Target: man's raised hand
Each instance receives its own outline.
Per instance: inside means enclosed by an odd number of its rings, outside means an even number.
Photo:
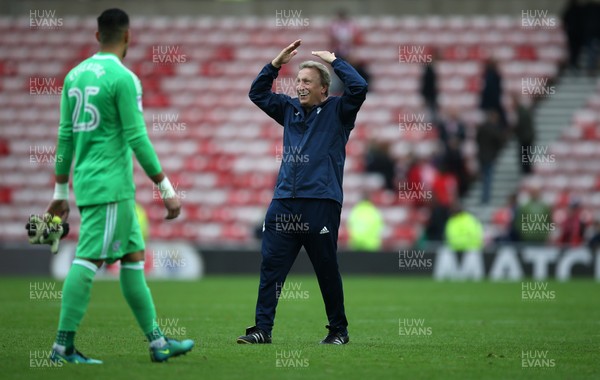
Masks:
[[[274,67],[279,68],[284,64],[288,63],[291,59],[291,58],[297,54],[297,49],[301,44],[301,39],[295,41],[280,52],[277,57],[273,59],[271,63]]]
[[[330,64],[336,59],[336,57],[334,53],[327,51],[312,51],[312,55],[316,56],[320,58],[327,63]]]

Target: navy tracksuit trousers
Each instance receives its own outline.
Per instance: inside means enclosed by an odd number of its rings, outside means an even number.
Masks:
[[[273,199],[266,214],[262,244],[262,258],[259,288],[255,320],[256,326],[271,335],[278,301],[278,295],[293,264],[302,246],[305,248],[315,271],[324,302],[330,330],[346,332],[348,323],[345,314],[342,280],[339,272],[337,258],[337,247],[338,231],[340,223],[341,206],[337,201],[325,199],[290,198],[288,199]]]

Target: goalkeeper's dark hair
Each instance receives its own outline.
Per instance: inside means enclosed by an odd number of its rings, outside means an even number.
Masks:
[[[100,43],[110,45],[119,42],[123,34],[129,27],[129,18],[126,12],[117,8],[112,8],[104,11],[97,19]]]

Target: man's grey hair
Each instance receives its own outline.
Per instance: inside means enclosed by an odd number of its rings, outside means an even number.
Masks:
[[[331,85],[331,76],[329,71],[325,65],[319,62],[310,60],[302,62],[299,66],[300,71],[305,68],[313,68],[318,70],[319,72],[321,84],[327,86],[326,93],[325,91],[325,96],[329,96],[329,89]]]

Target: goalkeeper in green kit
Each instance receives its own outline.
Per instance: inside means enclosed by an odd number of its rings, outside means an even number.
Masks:
[[[108,9],[99,16],[96,37],[100,44],[100,51],[71,70],[65,77],[62,94],[57,150],[56,176],[54,197],[48,208],[48,213],[59,216],[66,222],[68,215],[69,177],[71,166],[74,160],[73,186],[81,218],[80,234],[75,258],[63,285],[62,300],[57,336],[50,359],[62,362],[97,364],[103,362],[83,356],[74,346],[74,337],[88,306],[93,279],[98,268],[104,263],[121,261],[120,280],[122,292],[138,323],[149,342],[151,361],[161,362],[190,351],[195,343],[191,340],[179,341],[165,337],[157,323],[156,313],[151,294],[144,277],[144,242],[135,211],[135,191],[132,156],[132,151],[145,172],[156,185],[167,210],[167,219],[174,219],[179,215],[181,205],[170,182],[163,172],[147,133],[142,111],[142,89],[139,79],[120,62],[126,55],[130,35],[128,14],[119,9]]]

